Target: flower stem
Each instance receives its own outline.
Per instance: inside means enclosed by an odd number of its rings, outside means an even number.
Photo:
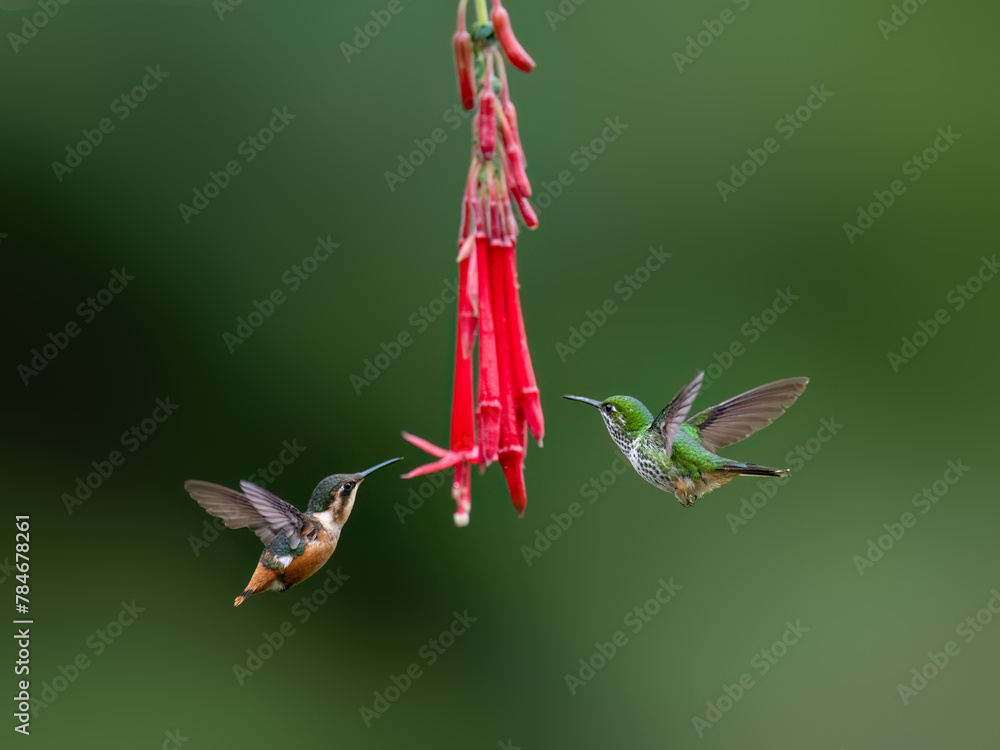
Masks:
[[[488,23],[490,18],[489,14],[487,10],[486,0],[476,0],[477,24],[482,25]]]

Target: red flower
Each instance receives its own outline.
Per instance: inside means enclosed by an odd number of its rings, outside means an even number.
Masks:
[[[491,18],[494,30],[504,52],[513,65],[524,72],[530,72],[535,67],[535,63],[517,40],[511,28],[509,13],[502,6],[501,0],[494,0]]]
[[[465,29],[465,0],[460,0],[458,30],[453,38],[461,99],[469,110],[475,103],[472,54],[481,55],[483,75],[479,83],[479,111],[473,119],[473,134],[478,146],[474,151],[464,196],[459,241],[459,287],[450,444],[447,450],[404,431],[404,438],[439,459],[404,474],[405,479],[454,467],[453,496],[456,502],[455,525],[464,526],[470,521],[472,464],[479,464],[482,471],[494,460],[500,463],[515,507],[522,516],[527,502],[523,472],[528,428],[541,445],[545,429],[537,386],[530,358],[520,302],[516,266],[517,224],[513,209],[515,204],[526,226],[534,229],[539,222],[528,199],[531,193],[515,108],[510,99],[503,58],[488,34],[475,42]],[[491,18],[496,40],[511,63],[527,73],[535,65],[511,32],[509,16],[499,0],[494,0]],[[476,330],[479,334],[477,382],[473,381]],[[500,78],[499,100],[493,88],[494,65]],[[484,10],[486,2],[477,2],[477,7]]]
[[[473,65],[472,41],[471,36],[465,27],[465,15],[463,11],[459,16],[458,23],[458,29],[453,36],[453,43],[457,74],[461,101],[464,109],[471,110],[475,108],[475,89]]]

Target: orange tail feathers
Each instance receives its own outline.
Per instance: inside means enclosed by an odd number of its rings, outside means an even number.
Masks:
[[[259,562],[250,581],[243,592],[234,600],[234,606],[237,607],[244,601],[255,594],[268,589],[272,586],[277,579],[275,572],[271,569],[267,568]]]

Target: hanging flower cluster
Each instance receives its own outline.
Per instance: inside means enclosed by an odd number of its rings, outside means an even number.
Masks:
[[[492,461],[499,461],[515,508],[522,516],[527,502],[523,470],[528,429],[541,446],[544,426],[538,390],[530,358],[520,304],[515,255],[518,231],[514,207],[528,228],[536,228],[539,222],[530,204],[531,189],[519,135],[515,107],[510,99],[504,57],[517,69],[528,73],[536,66],[512,33],[509,15],[500,0],[493,0],[491,14],[486,15],[486,0],[476,0],[478,23],[470,34],[466,27],[466,0],[461,0],[453,43],[461,102],[467,110],[479,109],[473,119],[473,154],[462,206],[458,259],[459,271],[458,316],[449,450],[404,432],[405,439],[439,459],[403,475],[408,478],[454,467],[452,494],[456,502],[455,524],[467,526],[471,504],[471,466],[478,463],[483,471]],[[478,328],[478,376],[475,384],[473,359]]]

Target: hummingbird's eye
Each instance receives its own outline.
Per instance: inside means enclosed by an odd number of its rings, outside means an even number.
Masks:
[[[346,492],[350,492],[353,488],[355,483],[351,482],[347,482],[343,485],[342,490]]]
[[[607,403],[603,405],[603,409],[605,413],[610,414],[614,412],[615,411],[615,407],[611,404]]]

